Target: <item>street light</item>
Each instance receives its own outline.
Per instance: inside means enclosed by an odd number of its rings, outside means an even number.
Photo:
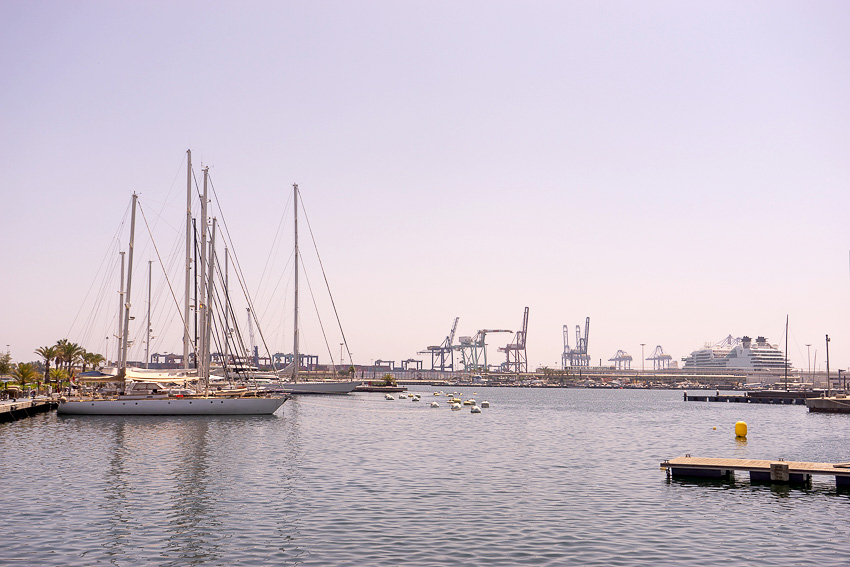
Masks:
[[[811,370],[811,361],[810,350],[811,344],[806,344],[807,348],[808,368],[808,372],[810,379],[812,379]],[[814,383],[812,383],[812,387],[814,387]]]
[[[831,384],[830,380],[829,357],[829,347],[830,339],[828,335],[826,335],[826,359],[827,381],[827,390],[828,388],[827,396],[831,398]]]
[[[644,348],[646,343],[640,343],[640,344],[642,348],[641,353],[642,351],[641,360],[641,372],[644,372],[644,359],[645,361],[644,352]]]

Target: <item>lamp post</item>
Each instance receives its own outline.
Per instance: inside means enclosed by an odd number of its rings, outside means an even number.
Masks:
[[[829,356],[829,345],[830,339],[828,335],[826,335],[826,360],[827,382],[827,396],[831,398],[831,383],[830,379]]]
[[[644,370],[644,362],[645,358],[644,353],[644,348],[646,343],[640,343],[640,344],[642,348],[641,353],[641,371],[643,374]]]
[[[808,372],[810,379],[812,379],[811,372],[811,359],[810,350],[811,344],[806,344],[807,348],[807,356]],[[814,387],[814,384],[811,385]]]

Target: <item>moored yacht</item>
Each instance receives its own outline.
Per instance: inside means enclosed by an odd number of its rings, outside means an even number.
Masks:
[[[211,345],[212,308],[205,308],[200,318],[201,330],[198,345],[192,345],[199,367],[193,371],[188,368],[189,339],[187,325],[184,334],[184,370],[174,372],[151,372],[127,367],[133,260],[137,196],[134,192],[132,202],[126,292],[122,292],[123,320],[118,372],[114,375],[103,376],[100,382],[115,384],[114,395],[101,395],[78,399],[61,399],[57,410],[60,415],[268,415],[275,413],[288,398],[285,394],[261,394],[244,390],[225,392],[210,389]],[[199,279],[200,305],[214,305],[214,287],[216,218],[212,218],[212,235],[207,243],[207,168],[204,172],[204,187],[200,223],[202,227],[200,243],[202,275]],[[191,217],[191,152],[188,152],[187,209]],[[191,282],[187,274],[186,285],[186,310],[187,314]],[[188,267],[191,259],[190,240],[187,235],[186,261]],[[204,276],[207,266],[207,252],[209,252],[208,278]],[[187,234],[191,227],[190,217],[187,221]]]

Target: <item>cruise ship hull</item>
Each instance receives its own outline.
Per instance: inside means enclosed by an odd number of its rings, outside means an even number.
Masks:
[[[57,413],[67,415],[162,415],[166,416],[195,415],[270,415],[276,412],[288,398],[281,396],[264,398],[186,398],[111,400],[64,401],[58,406]]]

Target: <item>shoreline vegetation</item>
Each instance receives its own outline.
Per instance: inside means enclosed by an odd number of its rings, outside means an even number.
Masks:
[[[99,369],[106,360],[104,356],[98,353],[90,352],[76,343],[71,342],[67,339],[60,339],[53,345],[39,347],[33,352],[41,358],[28,362],[14,363],[9,352],[0,354],[0,377],[4,383],[0,393],[5,397],[35,396],[57,392],[70,387],[79,373]]]

